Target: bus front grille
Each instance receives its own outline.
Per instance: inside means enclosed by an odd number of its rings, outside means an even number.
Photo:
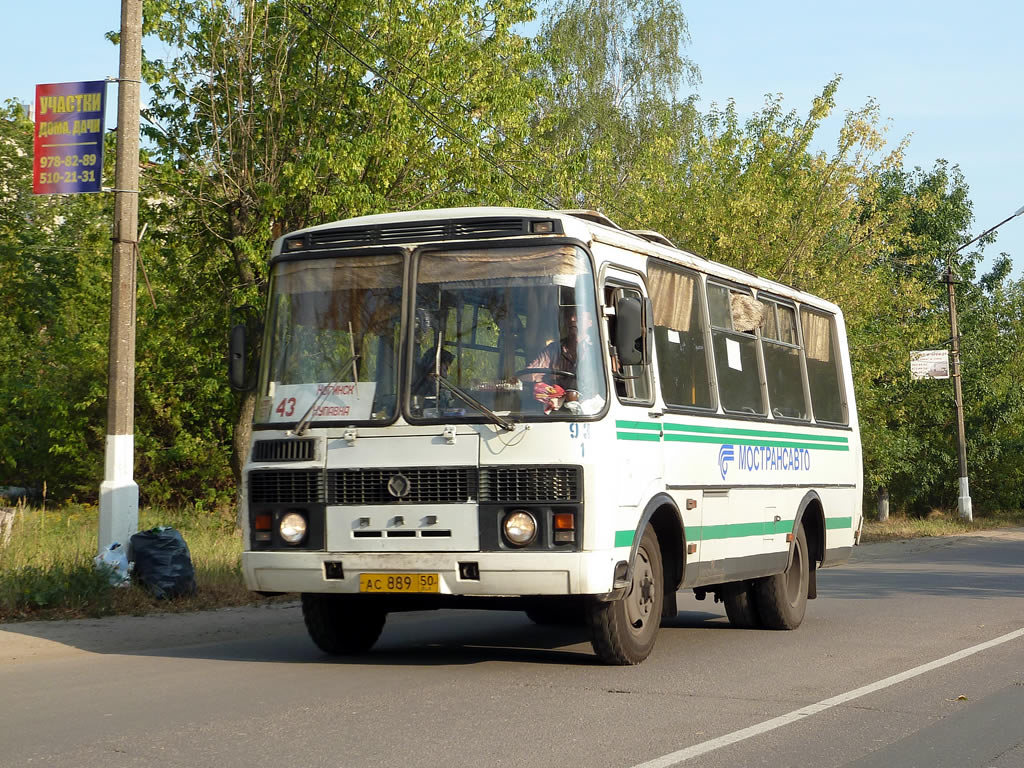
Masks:
[[[326,481],[322,470],[255,470],[249,473],[249,499],[251,503],[297,504],[325,502],[330,505],[459,504],[478,500],[484,503],[577,503],[582,501],[582,469],[577,466],[520,466],[492,467],[460,467],[348,468],[327,470]]]
[[[248,496],[250,504],[299,504],[322,503],[323,499],[322,472],[316,468],[309,470],[262,470],[250,472],[248,478]]]
[[[475,467],[437,467],[411,468],[369,468],[329,470],[327,477],[327,504],[337,505],[426,504],[449,504],[470,502],[476,495],[477,477]]]
[[[487,467],[481,469],[479,496],[481,502],[515,503],[520,502],[582,502],[582,468],[575,466],[516,466],[512,467]]]

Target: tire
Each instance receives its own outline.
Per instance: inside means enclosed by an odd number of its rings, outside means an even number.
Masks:
[[[747,581],[724,584],[720,593],[731,625],[740,629],[755,629],[763,626],[758,609],[754,582]]]
[[[386,612],[365,601],[348,599],[340,595],[303,593],[301,597],[303,618],[310,638],[320,650],[331,655],[344,655],[364,653],[372,647],[380,635],[386,619]]]
[[[796,533],[791,562],[784,572],[757,581],[754,588],[756,597],[757,609],[764,627],[776,630],[790,630],[798,628],[804,617],[808,598],[809,576],[809,565],[808,548],[805,533],[802,524]]]
[[[660,624],[664,599],[664,576],[658,540],[652,528],[648,527],[644,533],[637,551],[633,569],[632,583],[623,599],[607,602],[594,602],[589,605],[588,620],[592,635],[592,643],[595,653],[602,662],[612,665],[635,665],[646,659],[652,651]]]

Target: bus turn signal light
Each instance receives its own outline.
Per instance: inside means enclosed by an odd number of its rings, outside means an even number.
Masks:
[[[575,517],[574,513],[569,512],[567,513],[555,513],[552,518],[552,523],[554,531],[554,541],[557,543],[570,543],[575,541]]]
[[[575,530],[575,524],[574,513],[555,513],[553,517],[553,526],[555,530]]]

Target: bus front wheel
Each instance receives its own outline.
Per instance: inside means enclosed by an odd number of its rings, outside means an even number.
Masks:
[[[627,593],[621,600],[591,603],[588,618],[592,635],[592,643],[595,653],[602,662],[614,665],[635,665],[646,659],[652,651],[660,624],[664,599],[664,578],[661,555],[657,537],[652,528],[648,527],[644,533],[636,553],[631,584]]]
[[[303,618],[309,635],[318,648],[330,655],[346,655],[366,652],[372,647],[380,635],[386,619],[386,612],[366,602],[348,599],[344,596],[328,594],[302,593],[301,597]]]
[[[801,624],[805,614],[808,596],[809,578],[809,560],[806,536],[802,524],[797,531],[790,563],[785,572],[757,580],[755,587],[758,613],[765,628],[780,630],[796,629]]]

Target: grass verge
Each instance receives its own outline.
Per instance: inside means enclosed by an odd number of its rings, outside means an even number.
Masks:
[[[961,535],[979,531],[1004,527],[1024,527],[1024,511],[1014,511],[988,513],[983,516],[976,516],[972,522],[967,522],[960,519],[956,512],[935,512],[924,518],[911,518],[900,516],[892,516],[885,522],[865,518],[861,541],[866,543],[939,536]]]
[[[153,612],[183,612],[247,604],[261,599],[245,589],[241,573],[242,534],[235,530],[233,514],[196,508],[140,510],[139,526],[142,531],[162,524],[180,530],[190,550],[198,590],[194,596],[158,601],[139,585],[122,588],[111,587],[104,572],[97,570],[92,562],[97,550],[98,508],[92,505],[69,505],[56,509],[18,507],[8,543],[0,546],[0,622],[36,619],[65,619],[118,614],[140,615]]]

